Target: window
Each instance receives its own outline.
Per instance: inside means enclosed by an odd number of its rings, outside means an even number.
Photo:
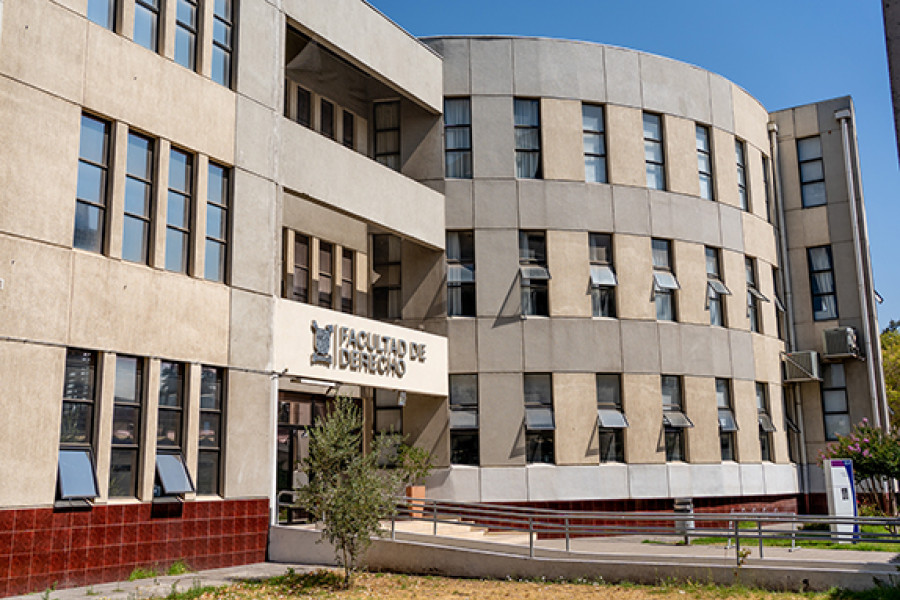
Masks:
[[[213,35],[211,76],[214,81],[226,87],[231,87],[232,61],[233,6],[232,0],[215,0],[213,14]]]
[[[740,203],[740,207],[745,211],[749,211],[749,193],[747,185],[746,172],[746,147],[744,142],[739,140],[735,140],[735,148],[737,175],[738,189]]]
[[[745,257],[745,265],[747,292],[747,314],[752,332],[761,333],[761,323],[759,307],[759,302],[769,302],[768,298],[763,295],[758,289],[757,278],[757,264],[754,258]]]
[[[224,370],[216,367],[203,366],[201,372],[200,413],[199,428],[199,446],[197,476],[197,493],[202,494],[220,494],[220,485],[222,442],[223,414],[225,388],[224,383]]]
[[[471,119],[471,107],[469,98],[449,98],[444,101],[445,146],[446,178],[456,178],[471,179],[473,171],[472,160]]]
[[[731,388],[730,381],[726,379],[715,379],[721,456],[721,461],[735,461],[735,433],[738,429],[733,411],[733,407],[731,399]]]
[[[777,334],[780,339],[785,340],[785,314],[786,310],[782,298],[784,297],[782,287],[782,282],[780,273],[778,267],[772,267],[773,283],[774,297],[774,301],[776,308],[776,318]]]
[[[102,252],[103,246],[105,214],[109,185],[108,180],[110,145],[110,123],[82,114],[80,136],[74,236],[73,247],[94,252]]]
[[[165,259],[165,268],[170,271],[186,273],[187,269],[190,245],[190,223],[192,211],[192,203],[191,198],[193,187],[193,156],[172,147],[170,154]]]
[[[354,261],[353,252],[345,247],[342,251],[341,290],[341,311],[352,315],[354,311],[355,280],[354,275]]]
[[[686,457],[684,429],[693,427],[693,424],[682,411],[682,384],[680,376],[662,375],[661,380],[664,437],[666,461],[684,461]]]
[[[154,146],[152,140],[135,133],[129,133],[127,159],[122,258],[128,261],[147,264],[149,249],[149,239],[153,193]]]
[[[93,453],[94,414],[97,391],[96,379],[98,372],[97,357],[96,353],[84,350],[68,349],[66,355],[66,359],[60,433],[60,445],[58,471],[58,497],[63,500],[78,499],[92,499],[99,496]]]
[[[851,426],[848,403],[844,365],[840,363],[833,363],[825,366],[824,373],[824,379],[822,383],[822,398],[824,418],[825,434],[826,440],[832,441],[837,440],[839,436],[846,436],[850,434]]]
[[[643,113],[643,129],[645,153],[646,176],[648,189],[666,190],[665,166],[663,143],[663,132],[660,114]]]
[[[447,316],[476,316],[475,277],[474,244],[474,236],[472,231],[449,231],[446,238],[447,266]]]
[[[294,255],[293,284],[291,293],[291,297],[295,300],[302,302],[309,302],[309,264],[310,241],[309,237],[297,233],[294,237]]]
[[[376,161],[396,171],[400,171],[400,105],[399,101],[375,103],[374,111],[374,150]]]
[[[114,30],[115,26],[115,10],[116,0],[88,0],[87,7],[87,18],[94,23],[110,30]]]
[[[680,287],[672,268],[671,241],[653,238],[652,243],[653,283],[653,294],[656,307],[657,319],[667,321],[676,321],[675,293]]]
[[[769,162],[769,158],[762,154],[762,170],[764,191],[765,195],[766,211],[766,218],[769,223],[773,223],[772,204],[772,193],[770,189]]]
[[[196,64],[196,52],[197,16],[198,10],[197,3],[192,0],[176,0],[176,22],[175,45],[175,62],[188,69],[195,70]]]
[[[109,497],[136,497],[141,442],[142,438],[141,431],[144,392],[143,361],[138,357],[116,356],[116,365],[114,407],[109,482]]]
[[[700,188],[700,197],[709,200],[714,200],[714,186],[709,128],[702,125],[696,125],[696,144],[698,164],[698,171]]]
[[[726,323],[725,313],[724,296],[732,294],[722,281],[720,265],[720,252],[717,248],[705,247],[706,269],[708,281],[706,301],[711,325],[722,326],[724,327]]]
[[[334,104],[324,98],[320,100],[320,132],[326,137],[333,140],[335,139],[335,111]]]
[[[157,52],[158,38],[159,0],[136,0],[135,5],[134,22],[133,41],[146,48],[154,52]]]
[[[803,208],[819,206],[826,204],[826,190],[824,178],[824,169],[820,136],[815,136],[797,140],[797,149],[800,174],[802,204]]]
[[[449,388],[451,464],[474,465],[479,465],[479,425],[477,375],[473,374],[449,375]]]
[[[185,391],[185,383],[184,364],[165,361],[160,362],[160,383],[158,400],[156,472],[157,478],[154,488],[154,497],[177,495],[195,491],[185,465],[182,454],[183,444],[183,415]]]
[[[552,379],[550,374],[535,374],[525,373],[524,379],[525,422],[526,436],[526,462],[531,463],[546,463],[551,464],[555,463],[554,446],[554,435],[555,425],[552,396]]]
[[[596,317],[616,317],[615,290],[617,279],[613,267],[612,236],[609,234],[589,233],[590,289],[592,303],[592,315]]]
[[[628,427],[628,421],[622,411],[620,376],[616,374],[596,374],[598,424],[598,434],[600,462],[624,462],[624,429]]]
[[[343,145],[351,149],[355,148],[355,122],[354,115],[350,112],[343,109],[342,114],[343,121],[342,126],[342,141]]]
[[[541,166],[541,147],[540,112],[539,101],[535,99],[527,99],[515,98],[514,104],[515,147],[516,167],[516,177],[533,179],[542,177]]]
[[[332,308],[333,302],[333,294],[334,248],[332,244],[320,241],[319,246],[318,296],[318,305],[327,308]]]
[[[776,431],[768,411],[768,397],[767,384],[756,382],[756,395],[758,411],[759,435],[761,454],[761,461],[772,461],[772,433]]]
[[[228,236],[228,218],[230,187],[230,171],[226,168],[211,162],[208,168],[206,223],[205,264],[204,268],[205,278],[212,281],[225,282]]]
[[[394,433],[403,433],[403,420],[402,415],[403,409],[399,402],[398,392],[388,389],[376,388],[374,399],[374,418],[373,422],[375,434]]]
[[[583,141],[585,168],[585,181],[590,182],[607,183],[606,147],[605,142],[605,127],[603,107],[598,105],[582,104]]]
[[[519,231],[519,237],[521,293],[521,316],[535,315],[544,316],[549,316],[548,285],[550,274],[547,266],[546,251],[546,242],[544,232],[531,232]]]
[[[377,277],[373,284],[373,318],[379,319],[398,319],[402,317],[401,276],[401,240],[393,235],[382,234],[373,236],[373,269]]]
[[[312,119],[312,99],[311,92],[301,87],[297,87],[297,122],[306,127],[311,127]]]
[[[797,462],[797,447],[800,430],[797,424],[795,409],[794,405],[785,396],[784,391],[784,387],[780,387],[784,414],[784,429],[788,435],[787,445],[789,460],[795,463]]]
[[[822,246],[807,249],[813,310],[813,316],[815,321],[838,319],[838,310],[831,249],[831,246]]]

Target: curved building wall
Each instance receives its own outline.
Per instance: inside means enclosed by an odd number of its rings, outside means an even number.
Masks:
[[[479,405],[479,466],[455,466],[432,477],[432,495],[489,501],[758,496],[796,493],[798,486],[785,435],[779,354],[783,349],[774,299],[773,268],[777,263],[775,233],[769,221],[764,158],[770,156],[767,131],[768,113],[756,100],[720,76],[683,63],[630,50],[569,40],[493,38],[432,38],[424,41],[444,58],[445,98],[470,98],[472,178],[443,180],[443,164],[433,164],[429,178],[446,192],[446,229],[474,232],[476,316],[449,316],[450,374],[477,374]],[[528,463],[523,374],[551,373],[554,419],[554,465]],[[624,463],[601,462],[598,444],[596,374],[620,374],[622,409],[630,425],[624,432]],[[543,232],[548,267],[548,316],[522,316],[519,231]],[[589,246],[590,233],[612,234],[617,317],[592,317]],[[541,179],[516,178],[514,102],[517,97],[539,100]],[[685,413],[695,426],[685,430],[686,460],[666,462],[660,376],[679,376]],[[603,106],[608,183],[586,183],[582,136],[582,104]],[[652,239],[671,241],[673,270],[681,289],[675,292],[676,321],[657,321],[653,292]],[[647,189],[642,111],[661,116],[666,190]],[[721,461],[715,379],[727,379],[737,426],[734,461]],[[732,293],[725,298],[725,326],[710,325],[705,247],[718,250],[722,280]],[[709,127],[715,201],[700,198],[695,126]],[[769,459],[763,461],[758,424],[757,383],[766,389],[769,416],[775,425]],[[759,333],[750,331],[745,258],[755,263],[757,288],[767,301],[759,301]],[[735,141],[744,142],[748,210],[741,210]]]

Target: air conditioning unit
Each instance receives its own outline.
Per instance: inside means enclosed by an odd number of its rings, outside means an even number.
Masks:
[[[800,352],[783,353],[784,373],[784,382],[802,382],[821,381],[818,353],[814,351],[798,351]]]
[[[857,334],[854,328],[850,327],[840,327],[842,328],[827,329],[823,331],[824,345],[824,358],[831,360],[851,358],[857,358],[861,355],[857,339]]]

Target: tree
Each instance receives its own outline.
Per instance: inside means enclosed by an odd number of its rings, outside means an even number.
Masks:
[[[371,453],[363,455],[361,442],[362,418],[359,410],[350,398],[338,398],[333,411],[324,418],[317,420],[316,425],[310,432],[309,455],[303,462],[303,467],[310,476],[309,483],[298,490],[298,504],[302,506],[317,520],[324,524],[323,537],[335,547],[337,561],[344,569],[344,586],[350,587],[352,573],[356,570],[371,542],[371,538],[380,534],[380,522],[392,515],[395,510],[393,493],[399,483],[395,475],[377,467],[376,459],[382,449],[376,447]]]
[[[900,329],[900,322],[892,320],[889,325],[882,333],[880,337],[882,352],[883,367],[889,407],[894,415],[900,416],[900,383]]]

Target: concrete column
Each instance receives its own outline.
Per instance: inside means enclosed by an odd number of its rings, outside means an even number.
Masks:
[[[155,147],[156,155],[156,162],[154,169],[153,204],[150,209],[149,248],[149,266],[161,269],[165,268],[165,248],[167,212],[167,202],[169,163],[171,145],[169,141],[161,138],[156,141]]]
[[[124,208],[128,139],[128,126],[121,122],[113,122],[111,134],[112,147],[111,158],[108,173],[109,181],[107,209],[107,228],[106,255],[115,258],[120,258],[122,254],[122,246],[124,222]]]
[[[183,424],[182,451],[188,471],[196,487],[197,480],[200,409],[200,401],[202,370],[202,365],[195,363],[185,364],[186,386],[186,393],[183,404]],[[186,498],[192,498],[197,494],[186,494]]]
[[[95,441],[98,487],[101,502],[108,500],[108,493],[110,470],[112,427],[114,404],[116,369],[116,357],[114,353],[102,352],[100,357],[98,384],[95,409],[95,425],[96,436]]]
[[[156,472],[155,464],[156,450],[156,438],[158,415],[158,394],[160,383],[160,360],[153,358],[145,362],[146,391],[142,417],[143,425],[141,434],[142,438],[140,445],[138,484],[137,489],[138,499],[149,502],[153,497],[153,489]]]
[[[190,226],[191,232],[189,256],[189,272],[193,277],[204,278],[205,272],[205,252],[208,184],[209,160],[206,155],[198,154],[194,158],[194,192]]]

